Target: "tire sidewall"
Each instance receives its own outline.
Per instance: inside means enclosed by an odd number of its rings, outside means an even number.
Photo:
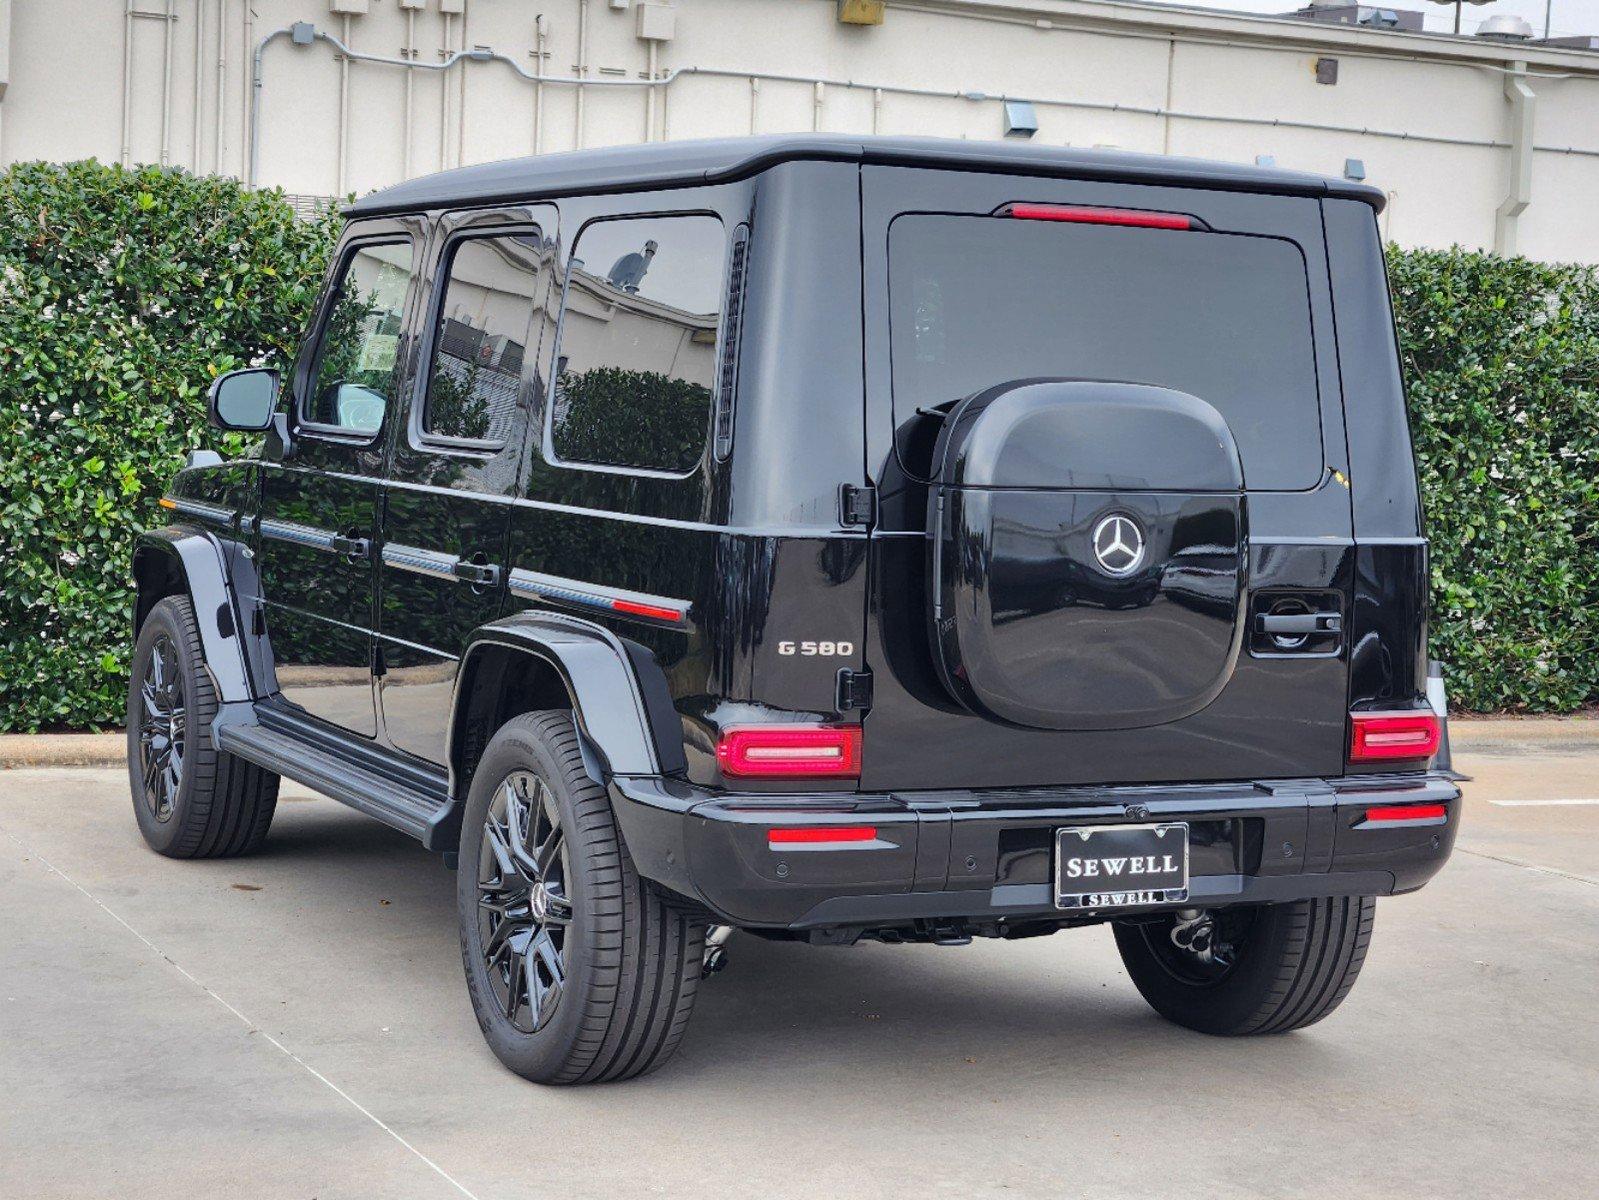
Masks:
[[[544,738],[518,718],[498,730],[475,771],[463,816],[457,875],[457,908],[461,950],[469,993],[482,1033],[496,1056],[512,1070],[531,1077],[548,1076],[567,1060],[582,1025],[584,1010],[594,987],[595,928],[590,916],[595,912],[593,849],[578,823],[567,774]],[[542,778],[557,808],[566,843],[569,868],[565,882],[574,917],[564,940],[565,985],[555,1013],[545,1026],[529,1035],[514,1027],[506,1017],[490,985],[479,931],[477,885],[484,823],[491,801],[506,778],[516,771],[528,771]]]
[[[140,832],[151,847],[163,854],[175,851],[188,830],[202,739],[209,737],[209,721],[200,708],[199,665],[190,651],[188,633],[181,618],[180,599],[171,597],[156,604],[146,619],[136,641],[130,677],[127,726],[128,768],[134,810]],[[139,728],[142,717],[141,689],[146,679],[154,645],[163,634],[173,644],[184,693],[185,719],[185,757],[183,771],[168,819],[159,821],[147,803],[142,774]]]

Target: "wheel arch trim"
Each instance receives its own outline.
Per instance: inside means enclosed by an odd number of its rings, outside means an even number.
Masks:
[[[523,612],[480,627],[474,632],[460,661],[452,703],[447,748],[452,795],[458,795],[465,781],[461,778],[463,729],[475,663],[491,648],[498,647],[529,655],[553,669],[568,694],[584,750],[598,752],[604,769],[615,775],[679,775],[687,769],[680,730],[661,668],[648,648],[593,623],[553,613]]]
[[[228,580],[224,549],[211,533],[191,526],[172,525],[139,533],[132,557],[132,570],[136,593],[133,627],[135,639],[153,604],[168,595],[184,593],[190,599],[205,656],[205,666],[212,678],[219,703],[256,699],[245,657],[239,614]]]

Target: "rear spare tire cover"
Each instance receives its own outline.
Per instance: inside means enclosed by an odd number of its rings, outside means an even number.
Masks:
[[[953,696],[973,711],[1010,724],[1049,729],[1135,728],[1180,720],[1214,700],[1230,678],[1242,642],[1247,530],[1243,472],[1232,433],[1216,409],[1193,395],[1141,384],[1049,379],[1006,383],[965,400],[948,415],[935,451],[936,478],[930,492],[930,617],[938,671]]]

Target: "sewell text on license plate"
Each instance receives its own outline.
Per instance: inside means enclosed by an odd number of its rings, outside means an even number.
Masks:
[[[1068,909],[1095,909],[1179,902],[1187,899],[1189,875],[1188,850],[1189,828],[1184,822],[1159,824],[1078,826],[1058,829],[1056,837],[1055,874],[1057,907]]]

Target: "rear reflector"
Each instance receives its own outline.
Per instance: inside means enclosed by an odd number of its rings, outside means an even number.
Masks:
[[[877,832],[876,827],[864,826],[834,826],[832,827],[775,828],[768,831],[769,846],[783,845],[869,842],[876,840]]]
[[[1387,760],[1409,760],[1430,758],[1438,749],[1442,738],[1439,718],[1432,711],[1412,711],[1397,713],[1352,713],[1349,761],[1356,762]]]
[[[1041,220],[1106,225],[1129,226],[1179,230],[1187,230],[1195,228],[1193,220],[1188,215],[1168,213],[1110,208],[1019,203],[1004,205],[999,211],[998,215],[1027,220]]]
[[[1369,823],[1385,823],[1424,820],[1442,820],[1447,818],[1446,805],[1439,803],[1418,804],[1386,806],[1367,809],[1364,820]]]
[[[861,768],[862,734],[859,726],[814,726],[768,725],[728,729],[723,731],[717,747],[717,757],[722,773],[730,777],[802,778],[858,778]]]

